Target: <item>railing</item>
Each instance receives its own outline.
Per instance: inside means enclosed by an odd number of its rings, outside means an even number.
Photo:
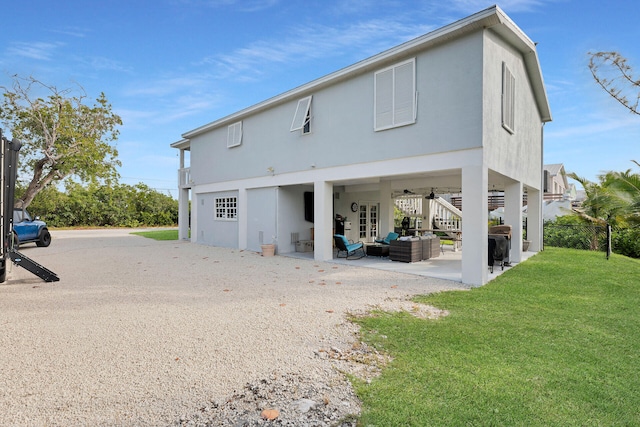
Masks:
[[[395,204],[397,208],[403,212],[406,216],[414,218],[422,218],[425,213],[427,214],[426,223],[426,228],[436,228],[444,231],[451,230],[457,231],[446,234],[453,238],[457,238],[460,230],[461,230],[462,212],[453,205],[440,197],[433,199],[426,199],[421,195],[405,195],[395,198]],[[429,203],[427,212],[423,213],[423,204],[425,200]]]
[[[192,186],[193,182],[191,178],[190,168],[182,168],[178,170],[178,177],[179,187],[182,188],[187,188]]]
[[[422,216],[422,203],[423,197],[420,195],[405,195],[395,198],[395,206],[407,216],[411,217]]]
[[[461,230],[462,212],[453,205],[440,197],[433,199],[429,199],[430,205],[430,210],[433,224],[439,229],[446,230]]]

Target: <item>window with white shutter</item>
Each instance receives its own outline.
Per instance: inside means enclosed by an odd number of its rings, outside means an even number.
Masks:
[[[515,133],[515,78],[507,65],[503,61],[502,86],[502,126],[510,133]]]
[[[241,145],[242,141],[242,121],[240,121],[228,126],[228,130],[227,145],[228,148],[235,147]]]
[[[379,71],[375,73],[374,80],[374,120],[375,118],[374,129],[377,131],[410,124],[415,123],[416,117],[415,63],[415,58],[411,59]]]
[[[290,130],[291,132],[303,129],[303,134],[310,132],[310,109],[312,98],[312,96],[309,96],[299,100],[297,105],[296,110],[291,126]]]

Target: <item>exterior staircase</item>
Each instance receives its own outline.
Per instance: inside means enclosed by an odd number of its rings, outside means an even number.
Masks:
[[[460,240],[460,232],[462,225],[462,211],[441,197],[437,197],[433,199],[426,198],[421,195],[403,195],[395,198],[395,206],[408,217],[422,219],[425,228],[429,228],[442,231],[449,237],[457,242]],[[426,203],[425,207],[422,203]]]

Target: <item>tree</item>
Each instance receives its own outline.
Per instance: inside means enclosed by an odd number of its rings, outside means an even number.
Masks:
[[[117,181],[118,175],[116,167],[120,166],[117,150],[110,143],[117,140],[118,134],[117,126],[122,124],[121,118],[113,113],[104,93],[100,94],[93,105],[85,105],[86,95],[80,87],[80,95],[72,95],[72,89],[59,90],[54,86],[47,85],[32,77],[23,78],[14,75],[12,88],[2,87],[5,95],[0,103],[0,121],[11,133],[13,138],[21,139],[23,146],[20,155],[21,161],[18,169],[21,175],[31,177],[22,198],[16,201],[16,207],[27,207],[38,193],[51,183],[61,181],[70,176],[76,177],[83,182],[96,182],[102,180],[106,182]],[[44,97],[36,96],[33,92],[44,92],[48,94]]]
[[[640,80],[633,75],[633,69],[627,63],[627,59],[622,56],[617,52],[589,52],[590,57],[589,68],[596,82],[610,95],[632,113],[640,115],[639,104],[640,106]]]
[[[581,208],[576,210],[577,214],[588,222],[604,225],[609,224],[623,227],[640,226],[640,175],[629,170],[622,172],[608,172],[599,176],[599,183],[592,182],[573,173],[568,174],[569,177],[579,182],[585,190],[586,198]]]
[[[608,175],[610,179],[609,185],[617,196],[625,206],[624,215],[624,220],[629,226],[636,227],[640,226],[640,174],[631,172],[631,169],[623,172],[610,172]]]
[[[581,184],[584,189],[586,197],[580,208],[573,211],[587,222],[599,225],[615,222],[618,215],[624,206],[611,190],[606,176],[600,176],[600,183],[595,183],[577,175],[576,173],[570,173],[566,176],[575,180]]]

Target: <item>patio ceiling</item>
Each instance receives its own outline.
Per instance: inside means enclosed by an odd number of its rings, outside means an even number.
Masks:
[[[462,178],[460,169],[448,170],[433,171],[410,174],[401,174],[390,176],[365,178],[361,179],[347,180],[334,182],[334,186],[342,186],[346,192],[373,191],[378,189],[380,183],[390,181],[393,195],[402,195],[407,190],[414,194],[423,195],[427,195],[433,190],[439,194],[450,194],[462,192],[461,183]],[[488,178],[488,186],[487,191],[504,191],[506,185],[513,181],[509,178],[489,169]]]

